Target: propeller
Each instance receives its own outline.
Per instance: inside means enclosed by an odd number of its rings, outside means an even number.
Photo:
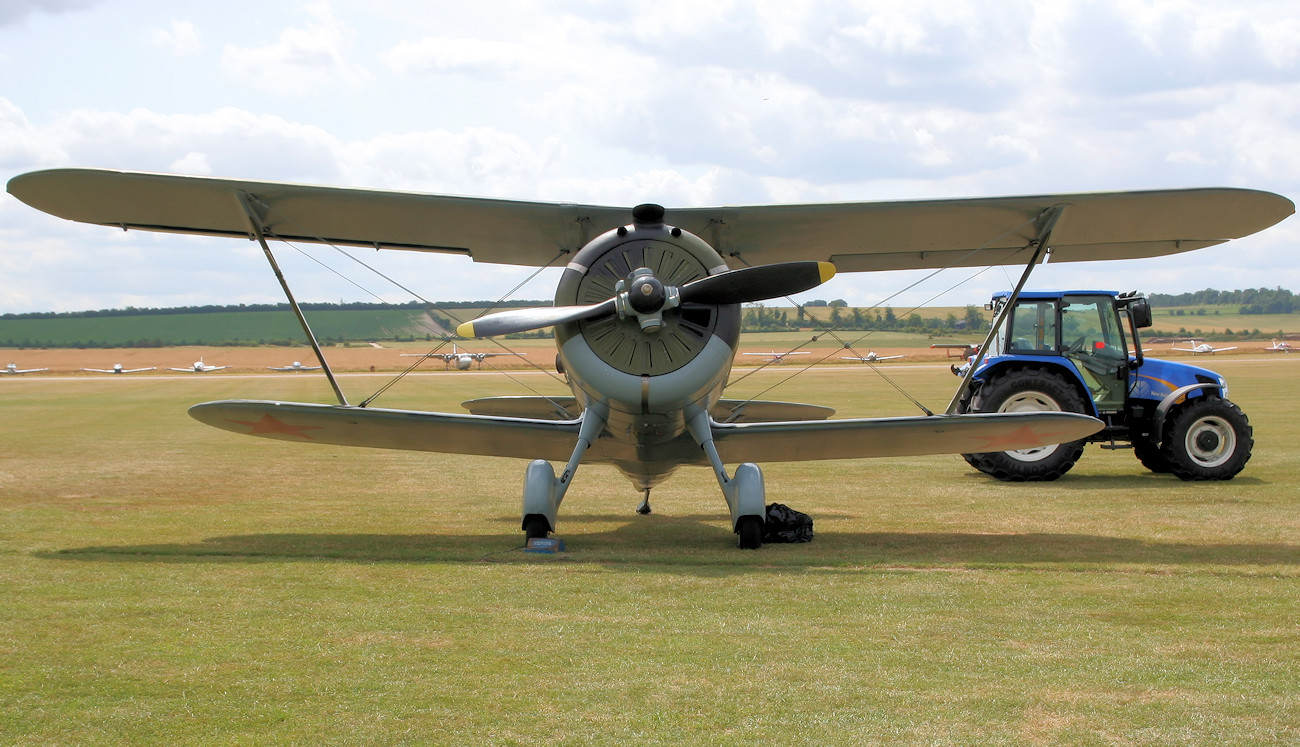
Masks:
[[[617,313],[620,317],[636,316],[644,332],[655,333],[662,327],[662,313],[686,303],[721,305],[753,302],[798,293],[820,285],[835,275],[834,265],[828,262],[798,261],[738,269],[694,280],[679,287],[663,285],[648,268],[638,268],[616,285],[616,296],[601,303],[587,306],[544,307],[503,311],[460,324],[456,333],[463,338],[495,336],[528,331]]]

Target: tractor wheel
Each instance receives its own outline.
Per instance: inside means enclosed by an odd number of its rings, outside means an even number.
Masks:
[[[1147,441],[1133,441],[1134,454],[1141,464],[1152,472],[1163,474],[1170,473],[1170,467],[1159,446]]]
[[[971,410],[979,413],[1053,411],[1086,413],[1082,398],[1074,386],[1058,373],[1025,367],[998,375],[986,382],[972,401]],[[1057,479],[1070,470],[1082,453],[1085,441],[1081,439],[1073,442],[1013,451],[964,454],[965,459],[982,472],[1004,481],[1049,481]]]
[[[1184,480],[1229,480],[1240,472],[1250,458],[1253,445],[1253,430],[1241,409],[1232,402],[1220,398],[1198,397],[1179,410],[1167,428],[1161,451],[1169,466],[1169,471]]]

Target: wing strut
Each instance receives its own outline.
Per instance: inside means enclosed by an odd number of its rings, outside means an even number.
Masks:
[[[1049,249],[1052,232],[1066,208],[1066,204],[1059,204],[1045,210],[1038,218],[1037,238],[1033,240],[1034,251],[1012,293],[994,321],[990,330],[964,375],[960,384],[945,412],[948,416],[958,414],[960,401],[969,389],[974,374],[982,362],[989,348],[1016,302],[1035,265],[1039,263]]]
[[[349,405],[338,383],[299,305],[296,301],[285,278],[282,273],[265,238],[262,216],[258,206],[260,202],[252,195],[241,190],[235,193],[248,220],[253,236],[261,246],[270,265],[285,294],[288,301],[310,344],[341,406]]]

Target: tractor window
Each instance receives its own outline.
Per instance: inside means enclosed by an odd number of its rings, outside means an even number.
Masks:
[[[1112,298],[1108,296],[1065,296],[1061,310],[1061,342],[1063,354],[1074,360],[1099,410],[1116,410],[1122,407],[1127,377],[1127,350]]]
[[[1111,297],[1081,296],[1065,296],[1061,311],[1061,343],[1066,353],[1080,352],[1105,358],[1121,359],[1126,358],[1126,349]]]
[[[1057,349],[1056,318],[1055,302],[1051,300],[1025,300],[1018,303],[1012,314],[1010,333],[1007,340],[1007,347],[1010,352],[1046,351],[1054,353]]]

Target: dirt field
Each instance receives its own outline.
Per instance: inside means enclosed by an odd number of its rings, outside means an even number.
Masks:
[[[12,362],[22,369],[48,368],[51,375],[81,374],[83,368],[108,369],[119,363],[126,369],[155,366],[160,370],[133,375],[170,374],[169,368],[188,368],[201,359],[209,365],[231,367],[226,371],[237,373],[265,372],[269,366],[286,367],[297,361],[306,366],[317,365],[311,348],[268,347],[188,347],[89,349],[22,349],[0,348],[0,366]],[[324,351],[334,370],[341,372],[376,371],[399,371],[412,364],[415,359],[401,357],[403,353],[426,352],[429,348],[365,347],[330,347]],[[550,340],[527,347],[511,346],[523,357],[499,356],[485,360],[482,368],[521,369],[540,366],[548,370],[554,370],[555,350]],[[943,351],[883,348],[875,351],[879,355],[906,355],[909,362],[942,362],[945,358]],[[828,354],[823,350],[814,350],[813,355],[790,358],[784,365],[796,365]],[[423,363],[420,370],[433,371],[445,369],[443,361],[435,359]],[[737,365],[756,365],[765,359],[758,356],[737,356]],[[844,363],[835,352],[825,363]],[[752,352],[767,351],[771,348],[753,348]],[[742,353],[751,350],[742,345]],[[102,374],[84,373],[89,377]],[[449,346],[439,352],[450,352]]]

